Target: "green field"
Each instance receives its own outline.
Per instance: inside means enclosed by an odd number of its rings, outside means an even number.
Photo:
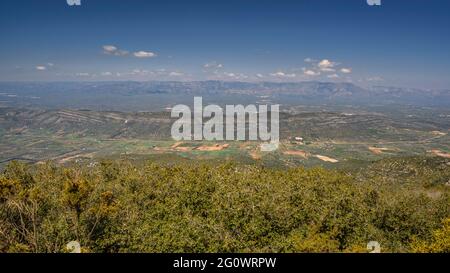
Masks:
[[[227,142],[227,147],[219,149],[200,147],[211,147],[224,144],[225,142],[185,141],[177,147],[172,147],[175,143],[170,137],[171,120],[168,113],[131,113],[64,110],[30,110],[2,108],[0,117],[0,163],[2,167],[12,160],[22,160],[35,163],[50,160],[60,163],[82,162],[91,163],[102,159],[118,157],[143,160],[151,158],[157,161],[192,159],[198,161],[235,161],[247,164],[261,164],[267,166],[314,166],[318,165],[333,168],[357,166],[385,158],[412,156],[433,156],[448,157],[450,152],[449,121],[440,117],[446,110],[412,109],[379,112],[356,109],[323,109],[294,107],[281,114],[280,121],[281,139],[280,148],[274,152],[260,152],[261,142],[247,142],[237,141]],[[301,143],[291,140],[296,136],[304,138]],[[411,114],[421,115],[421,118],[410,119]]]

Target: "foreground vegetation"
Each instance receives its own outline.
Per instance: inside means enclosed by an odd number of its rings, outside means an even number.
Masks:
[[[359,171],[335,171],[318,168],[296,168],[280,170],[251,165],[239,166],[229,163],[218,166],[203,164],[156,164],[151,162],[140,164],[124,161],[108,161],[88,166],[60,166],[49,163],[29,166],[18,162],[10,163],[0,176],[0,252],[65,252],[66,243],[75,240],[80,241],[83,252],[366,252],[367,242],[374,240],[380,242],[383,252],[450,252],[450,197],[449,193],[450,165],[443,159],[425,157],[417,158],[389,159],[377,162]]]

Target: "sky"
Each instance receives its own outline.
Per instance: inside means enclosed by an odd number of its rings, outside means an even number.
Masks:
[[[81,6],[69,6],[66,0],[1,0],[0,5],[0,81],[56,81],[167,80],[182,81],[205,80],[294,82],[299,81],[329,81],[352,82],[363,86],[386,85],[425,88],[450,88],[450,0],[381,0],[381,6],[369,6],[365,0],[186,0],[179,1],[171,0],[81,0]]]

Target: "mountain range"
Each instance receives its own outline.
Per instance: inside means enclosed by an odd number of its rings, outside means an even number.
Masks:
[[[239,104],[261,102],[288,104],[327,104],[366,105],[388,105],[392,104],[422,106],[435,106],[446,107],[450,106],[450,90],[427,90],[415,88],[407,88],[383,86],[374,86],[367,89],[351,83],[317,82],[313,81],[305,82],[280,83],[276,82],[243,82],[209,81],[180,82],[160,81],[138,82],[125,81],[125,82],[0,82],[0,106],[6,106],[90,109],[98,110],[157,111],[178,103],[191,104],[193,96],[204,96],[205,101],[210,102]]]

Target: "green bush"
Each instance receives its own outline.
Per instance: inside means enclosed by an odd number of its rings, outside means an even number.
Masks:
[[[448,251],[448,246],[441,247],[442,242],[448,243],[447,224],[442,232],[442,221],[450,217],[448,187],[423,181],[421,171],[415,172],[413,163],[408,164],[408,172],[399,174],[392,173],[398,166],[389,161],[391,173],[376,168],[386,168],[386,164],[378,163],[358,173],[347,173],[319,168],[278,170],[254,166],[238,166],[228,163],[219,166],[182,164],[168,165],[149,163],[137,165],[127,161],[108,161],[93,166],[56,166],[51,163],[31,166],[16,162],[10,164],[0,176],[0,252],[65,252],[66,243],[75,240],[79,241],[84,252],[364,252],[367,242],[374,240],[380,242],[384,252],[423,252]],[[435,181],[448,179],[448,170],[427,168],[425,173]],[[429,195],[430,190],[439,194]]]

